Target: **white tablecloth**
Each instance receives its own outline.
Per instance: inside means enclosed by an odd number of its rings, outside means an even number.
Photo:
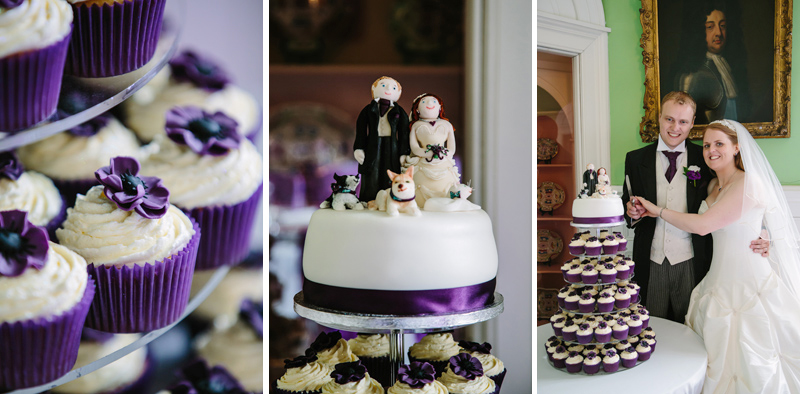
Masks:
[[[568,392],[572,393],[625,392],[629,391],[654,394],[663,393],[687,394],[700,392],[704,381],[707,363],[707,355],[702,339],[688,327],[668,320],[652,317],[649,324],[655,330],[657,343],[655,352],[650,359],[631,369],[620,368],[619,372],[611,374],[588,376],[584,374],[571,374],[553,367],[548,362],[544,344],[550,336],[554,335],[550,323],[537,327],[537,340],[535,344],[537,353],[537,389],[539,394],[560,393]]]

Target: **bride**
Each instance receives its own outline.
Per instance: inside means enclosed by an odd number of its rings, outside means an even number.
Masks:
[[[713,256],[709,272],[693,291],[685,323],[703,338],[709,356],[703,393],[800,393],[800,285],[800,254],[798,250],[799,235],[779,182],[763,153],[745,128],[735,121],[723,120],[711,123],[706,129],[703,140],[703,152],[706,163],[718,176],[710,182],[708,198],[702,203],[698,214],[687,214],[659,207],[640,197],[635,197],[647,210],[646,216],[660,217],[682,230],[699,234],[713,233]],[[747,246],[762,233],[763,228],[771,242],[769,258],[751,252]]]

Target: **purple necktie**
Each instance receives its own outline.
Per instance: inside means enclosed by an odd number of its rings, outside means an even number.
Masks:
[[[386,113],[390,107],[391,103],[391,101],[390,100],[381,98],[379,101],[380,116],[383,117]]]
[[[667,181],[670,183],[677,171],[677,159],[681,152],[675,152],[663,151],[664,155],[669,159],[669,166],[665,174]]]

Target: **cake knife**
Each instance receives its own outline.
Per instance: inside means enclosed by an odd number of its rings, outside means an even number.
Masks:
[[[634,200],[633,197],[632,189],[630,183],[629,175],[627,174],[626,173],[625,178],[626,186],[628,190],[633,205],[637,205],[638,204],[638,200]],[[642,219],[641,216],[639,219],[633,220],[632,219],[630,226],[632,227]]]

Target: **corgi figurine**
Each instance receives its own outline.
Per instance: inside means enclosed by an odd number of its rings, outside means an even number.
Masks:
[[[386,211],[390,216],[395,217],[399,215],[399,212],[408,213],[414,216],[420,216],[421,212],[415,200],[415,183],[413,179],[414,167],[412,166],[399,175],[387,169],[387,173],[392,182],[392,188],[381,190],[377,193],[376,199],[368,202],[368,208],[372,210]]]

